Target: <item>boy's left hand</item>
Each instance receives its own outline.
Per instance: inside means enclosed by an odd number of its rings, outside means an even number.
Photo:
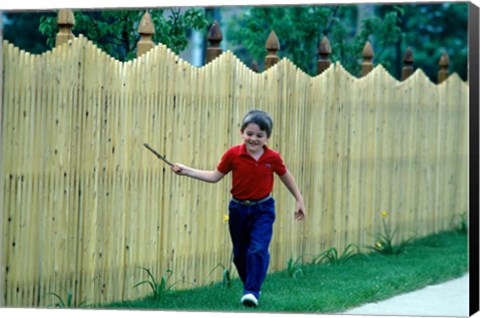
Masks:
[[[295,220],[300,221],[304,220],[306,215],[305,210],[305,208],[303,202],[298,202],[296,203],[295,216]]]

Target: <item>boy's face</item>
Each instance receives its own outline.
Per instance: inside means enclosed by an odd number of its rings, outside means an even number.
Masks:
[[[254,123],[249,123],[245,128],[243,132],[241,132],[241,136],[246,146],[247,150],[251,153],[256,153],[259,151],[261,151],[268,140],[267,133],[266,131],[260,129],[258,125]]]

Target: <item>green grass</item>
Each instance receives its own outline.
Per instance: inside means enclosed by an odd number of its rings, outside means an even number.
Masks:
[[[221,282],[210,286],[180,291],[171,291],[163,296],[161,300],[156,300],[152,297],[132,301],[116,303],[101,306],[101,308],[111,308],[188,311],[257,312],[308,313],[338,313],[365,303],[382,300],[393,296],[459,277],[468,272],[468,238],[466,234],[455,232],[444,232],[412,241],[400,255],[385,255],[375,252],[363,257],[355,257],[340,265],[324,263],[315,265],[301,265],[304,275],[290,276],[287,270],[268,275],[264,283],[259,306],[255,308],[244,308],[239,301],[242,294],[242,285],[238,279],[234,279],[230,288],[226,288]]]

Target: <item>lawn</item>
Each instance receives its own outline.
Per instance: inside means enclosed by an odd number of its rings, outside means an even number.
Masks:
[[[408,244],[403,252],[397,255],[386,255],[374,252],[349,258],[346,262],[335,264],[329,262],[314,265],[300,264],[298,273],[292,277],[292,272],[287,270],[268,275],[264,283],[258,308],[244,308],[239,301],[242,294],[242,285],[238,279],[232,279],[230,288],[221,283],[204,287],[179,291],[171,290],[161,294],[160,299],[154,300],[152,296],[137,300],[99,306],[95,308],[164,310],[185,311],[255,312],[300,313],[338,313],[359,305],[388,298],[403,293],[419,289],[428,285],[444,282],[461,276],[468,271],[468,237],[464,232],[448,231],[417,239]],[[146,284],[136,288],[151,288]]]

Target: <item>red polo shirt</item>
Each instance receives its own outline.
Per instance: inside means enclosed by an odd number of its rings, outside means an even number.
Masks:
[[[264,145],[264,152],[257,162],[247,151],[244,143],[230,148],[223,156],[216,169],[225,175],[232,170],[232,186],[231,193],[236,199],[243,200],[258,200],[270,194],[273,188],[274,172],[281,177],[288,171],[279,153],[275,152]]]

